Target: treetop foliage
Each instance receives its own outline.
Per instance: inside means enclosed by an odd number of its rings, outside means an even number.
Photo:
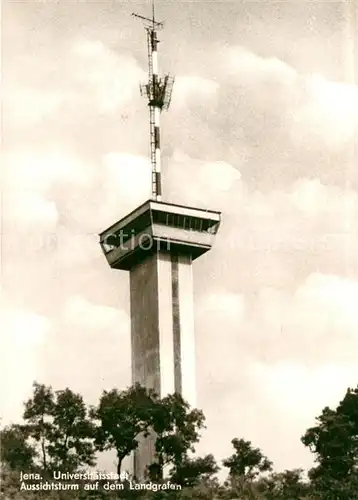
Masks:
[[[248,499],[267,500],[358,500],[358,389],[349,388],[336,409],[324,408],[314,424],[302,435],[301,442],[314,453],[316,465],[306,473],[300,469],[275,472],[271,461],[251,441],[240,438],[232,438],[233,454],[221,461],[228,478],[223,484],[217,477],[220,467],[212,453],[202,457],[195,456],[195,447],[205,426],[205,418],[203,412],[189,406],[178,393],[161,398],[152,391],[137,385],[121,391],[114,389],[102,393],[97,406],[87,407],[82,396],[67,388],[57,392],[50,387],[34,382],[32,397],[24,405],[23,423],[5,427],[1,432],[1,444],[2,486],[0,498],[19,500],[36,500],[41,497],[55,500],[80,499],[109,499],[116,498],[226,500]],[[19,472],[37,472],[46,479],[54,471],[74,472],[95,466],[100,452],[113,449],[117,458],[117,473],[120,474],[123,460],[134,452],[142,436],[151,436],[156,444],[153,462],[149,468],[147,480],[160,484],[168,480],[181,487],[181,491],[132,491],[127,488],[121,491],[47,492],[19,492]]]

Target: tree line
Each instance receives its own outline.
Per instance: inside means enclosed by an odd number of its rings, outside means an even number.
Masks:
[[[97,406],[88,407],[81,396],[68,388],[55,392],[52,387],[34,382],[32,397],[24,403],[23,423],[8,426],[1,430],[1,498],[21,500],[42,497],[61,500],[89,498],[96,499],[115,498],[231,500],[235,499],[280,500],[358,500],[358,388],[349,388],[336,409],[324,408],[313,425],[302,436],[301,441],[315,456],[315,466],[307,472],[300,469],[275,472],[273,464],[251,441],[241,438],[232,439],[232,454],[219,463],[212,454],[201,457],[195,456],[195,447],[205,426],[203,411],[190,407],[178,393],[161,398],[155,392],[136,385],[121,391],[117,389],[103,392]],[[40,474],[43,479],[51,478],[54,471],[73,473],[96,467],[98,454],[107,450],[115,451],[117,464],[116,473],[122,478],[123,461],[138,447],[138,437],[149,435],[155,436],[155,457],[147,472],[147,482],[161,483],[168,481],[181,487],[179,491],[131,491],[127,488],[119,491],[41,492],[32,493],[19,491],[19,472]],[[221,468],[227,469],[226,481],[219,481],[217,474]],[[126,484],[137,478],[128,478]]]

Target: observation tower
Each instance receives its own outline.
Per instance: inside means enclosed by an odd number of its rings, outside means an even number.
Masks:
[[[129,272],[130,288],[132,382],[155,390],[161,397],[177,392],[192,406],[196,407],[194,311],[192,265],[193,261],[211,249],[216,234],[220,224],[220,212],[208,209],[178,205],[162,200],[160,133],[160,114],[169,108],[174,81],[169,75],[159,77],[158,64],[158,43],[157,32],[162,29],[163,23],[155,21],[154,4],[152,18],[132,14],[144,22],[147,36],[149,70],[148,82],[140,86],[141,94],[148,100],[150,131],[150,145],[152,198],[144,203],[100,234],[100,244],[109,265],[113,269]],[[134,455],[133,475],[139,480],[145,478],[147,466],[154,462],[154,437],[139,439],[139,445]]]

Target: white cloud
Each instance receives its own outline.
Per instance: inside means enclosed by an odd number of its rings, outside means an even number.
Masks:
[[[221,161],[211,162],[203,163],[199,171],[199,180],[207,185],[208,189],[216,188],[214,189],[226,191],[233,187],[234,183],[241,178],[240,172],[232,166],[225,162]]]
[[[92,59],[90,58],[96,57],[100,58],[102,56],[108,54],[105,45],[99,40],[90,40],[84,39],[79,41],[75,44],[72,51],[82,57]]]
[[[68,386],[84,395],[85,399],[92,403],[97,403],[96,399],[103,389],[123,388],[130,383],[130,324],[128,314],[122,309],[99,304],[94,300],[87,299],[84,295],[78,294],[73,295],[67,294],[67,298],[59,309],[57,334],[52,343],[47,345],[46,360],[47,358],[45,379],[57,387]],[[117,287],[110,288],[107,283],[106,293],[116,296]],[[66,372],[62,371],[63,359],[66,359]]]
[[[13,309],[9,309],[0,312],[1,329],[2,335],[2,341],[6,344],[12,344],[17,347],[21,346],[26,347],[39,344],[43,342],[44,338],[50,327],[50,324],[48,319],[35,313]]]
[[[56,239],[56,245],[57,249],[56,260],[57,265],[62,269],[68,268],[72,268],[76,266],[89,266],[97,259],[102,257],[102,253],[100,248],[98,235],[93,233],[76,233],[75,232],[62,228],[57,230]]]
[[[151,197],[151,167],[148,159],[139,156],[123,153],[112,152],[105,155],[102,159],[102,163],[104,167],[103,176],[105,180],[105,192],[103,196],[103,202],[100,208],[101,212],[101,219],[104,225],[109,225],[113,223],[113,218],[114,214],[125,214],[127,210],[131,210]]]
[[[4,165],[2,176],[2,181],[7,188],[19,190],[36,191],[44,191],[57,182],[68,181],[85,186],[89,178],[90,172],[81,161],[78,161],[73,155],[57,150],[53,150],[39,153],[27,151],[22,153],[9,153],[3,155]]]
[[[199,316],[202,314],[212,316],[220,315],[225,321],[230,320],[235,320],[238,324],[243,316],[245,306],[244,302],[244,298],[242,295],[231,293],[224,291],[219,291],[203,297],[198,305],[198,312]]]
[[[353,232],[358,218],[358,193],[351,189],[344,189],[334,186],[325,185],[318,179],[300,179],[293,184],[288,195],[288,201],[298,208],[304,217],[309,217],[311,221],[319,220],[323,223],[327,222],[332,231],[336,232],[340,230],[342,233]]]
[[[240,325],[240,331],[246,332],[241,339],[243,349],[247,352],[268,364],[277,363],[281,358],[290,363],[300,363],[311,368],[324,364],[339,365],[354,363],[354,354],[358,346],[358,317],[357,308],[358,282],[337,276],[313,273],[292,294],[272,288],[261,288],[250,314],[246,314]]]
[[[48,152],[40,153],[34,152],[10,153],[2,155],[3,165],[2,173],[3,199],[3,216],[5,221],[16,222],[16,226],[11,229],[15,231],[36,225],[38,231],[47,230],[55,231],[60,216],[57,204],[50,190],[55,186],[60,186],[70,182],[78,190],[89,186],[91,181],[91,170],[84,167],[83,163],[71,155],[60,151],[53,150]]]
[[[129,321],[128,315],[124,313],[121,309],[117,309],[106,306],[94,304],[90,302],[81,296],[72,296],[65,302],[63,317],[65,322],[78,327],[93,330],[101,330],[105,331],[110,328],[115,328],[119,330],[127,329]]]
[[[308,316],[307,320],[311,317],[314,321],[311,327],[307,321],[307,327],[314,328],[318,333],[327,334],[327,342],[334,341],[334,337],[344,338],[358,344],[358,281],[337,276],[314,273],[308,277],[304,285],[297,290],[295,294],[296,309],[305,311]]]
[[[332,386],[333,398],[344,392],[346,383],[356,383],[353,377],[358,375],[355,357],[358,346],[358,315],[357,310],[358,282],[336,276],[316,273],[309,276],[301,286],[291,295],[286,291],[268,287],[260,289],[256,297],[219,290],[215,290],[203,296],[196,304],[198,361],[203,377],[200,384],[204,394],[211,394],[210,385],[215,386],[220,383],[224,392],[242,391],[246,394],[245,384],[258,388],[262,387],[268,405],[271,390],[273,401],[280,397],[284,398],[284,391],[289,389],[292,383],[292,391],[283,403],[289,411],[291,398],[298,391],[297,398],[304,397],[303,388],[312,376],[313,382],[310,394],[306,394],[307,414],[312,416],[312,411],[317,411],[317,406],[311,404],[314,400],[314,390],[321,391],[322,397],[318,402],[319,406],[329,391],[329,382],[324,390],[319,388],[326,380],[336,379]],[[246,381],[244,385],[233,377],[235,372]],[[285,369],[287,374],[280,377]],[[341,376],[335,375],[341,371]]]
[[[297,148],[317,148],[325,147],[332,151],[340,150],[356,137],[358,133],[358,85],[331,81],[319,74],[301,74],[292,66],[277,58],[260,56],[242,47],[232,47],[222,51],[221,59],[225,74],[235,75],[237,85],[237,98],[241,96],[240,107],[244,107],[243,98],[247,101],[250,108],[249,121],[256,113],[259,119],[260,113],[264,113],[267,121],[274,115],[277,123],[278,115],[288,133],[290,142]],[[257,124],[259,129],[259,120]]]
[[[279,362],[271,365],[256,364],[253,372],[257,378],[257,383],[266,394],[266,398],[276,407],[279,413],[284,412],[291,419],[302,421],[302,429],[307,425],[312,425],[316,416],[321,412],[324,406],[330,406],[335,408],[344,395],[346,388],[357,385],[358,368],[356,363],[346,364],[324,364],[313,367],[308,367],[302,364],[287,362]]]
[[[329,81],[320,75],[312,75],[305,78],[304,99],[299,104],[294,113],[294,117],[292,133],[292,137],[294,141],[299,143],[317,140],[323,141],[326,146],[333,149],[341,147],[354,138],[358,131],[358,86],[355,85]]]
[[[347,387],[357,385],[358,370],[355,355],[358,346],[356,302],[358,282],[330,275],[312,274],[291,297],[284,291],[268,288],[261,290],[256,299],[222,291],[214,292],[197,304],[198,363],[201,375],[199,382],[200,405],[204,410],[210,432],[206,433],[199,447],[201,453],[207,453],[215,446],[217,458],[228,456],[230,440],[236,436],[251,440],[263,450],[274,462],[277,469],[310,466],[313,458],[300,442],[300,438],[327,404],[334,408],[343,396]],[[279,427],[282,443],[278,447],[275,429]],[[225,429],[222,428],[222,414],[225,415]],[[215,393],[215,406],[211,405]],[[220,444],[216,439],[220,432]]]
[[[41,368],[39,363],[40,359],[40,350],[51,331],[52,325],[48,319],[33,312],[21,310],[4,308],[0,313],[0,326],[2,351],[1,370],[0,382],[1,386],[3,419],[5,423],[20,418],[23,410],[22,401],[30,395],[33,381],[37,378]],[[10,386],[12,390],[8,390]]]
[[[44,198],[35,192],[27,191],[16,191],[12,192],[8,190],[3,198],[3,220],[13,223],[16,223],[16,230],[22,229],[27,229],[31,226],[36,226],[37,230],[52,229],[56,227],[59,216],[55,202]],[[41,223],[41,227],[37,226]]]
[[[202,103],[209,99],[212,99],[219,88],[220,84],[216,81],[197,76],[177,76],[175,80],[172,103],[173,111],[178,107],[184,106],[187,102],[189,100],[193,99],[193,102],[198,103],[198,102]],[[206,104],[210,106],[210,103]]]
[[[114,52],[107,47],[99,40],[80,39],[76,42],[73,48],[73,53],[75,56],[74,66],[75,70],[75,78],[83,85],[92,89],[99,107],[99,111],[104,113],[116,111],[121,106],[129,101],[138,90],[138,82],[146,80],[146,74],[138,65],[133,57]]]
[[[226,238],[218,238],[218,244],[244,250],[269,251],[273,259],[278,252],[290,252],[296,257],[299,252],[308,251],[307,259],[314,254],[321,257],[323,263],[329,259],[331,265],[342,259],[342,246],[347,246],[347,254],[345,258],[355,260],[355,250],[358,244],[357,230],[358,206],[358,194],[353,190],[323,184],[319,179],[301,179],[294,182],[288,189],[271,191],[265,193],[250,190],[242,181],[239,185],[240,192],[236,189],[228,194],[225,207],[225,215],[231,217],[230,234],[225,234]]]
[[[196,319],[196,330],[198,366],[202,375],[199,382],[202,389],[209,394],[211,390],[210,386],[226,385],[231,386],[231,376],[237,365],[240,347],[242,326],[244,325],[246,306],[244,295],[228,292],[224,290],[219,290],[205,295],[195,303]],[[225,367],[221,366],[225,359]]]
[[[236,74],[240,79],[253,78],[265,79],[266,78],[276,80],[276,79],[285,84],[293,84],[298,76],[297,71],[288,64],[281,60],[275,57],[270,57],[268,58],[262,57],[243,47],[238,46],[229,48],[221,54],[221,58],[224,62],[226,68],[226,72],[230,74]]]
[[[300,441],[301,437],[309,427],[315,424],[315,419],[326,405],[335,408],[343,397],[348,387],[356,386],[357,382],[358,370],[356,362],[341,364],[331,363],[323,364],[312,367],[308,367],[303,364],[284,361],[280,361],[274,364],[251,363],[250,367],[245,367],[249,374],[247,378],[250,384],[247,388],[246,396],[240,410],[233,411],[233,418],[240,419],[240,436],[244,434],[260,446],[274,462],[275,468],[279,470],[298,467],[309,468],[313,462],[313,457]],[[238,434],[233,420],[233,426],[228,431],[228,436]],[[232,393],[231,398],[227,402],[240,399],[240,395]],[[279,429],[280,445],[277,447],[277,429]]]
[[[60,92],[52,91],[42,91],[35,89],[13,86],[5,90],[3,100],[3,106],[4,120],[7,122],[17,124],[21,127],[29,127],[36,124],[45,118],[57,112],[65,97]]]
[[[233,188],[241,188],[239,182],[241,178],[240,172],[230,164],[222,161],[205,161],[198,159],[191,158],[180,151],[175,151],[174,155],[169,167],[165,172],[164,181],[166,188],[166,196],[174,202],[183,203],[188,203],[189,205],[208,204],[212,206],[212,200],[215,199],[215,206],[210,208],[220,210],[230,204],[233,210],[232,197],[236,198],[238,193]]]

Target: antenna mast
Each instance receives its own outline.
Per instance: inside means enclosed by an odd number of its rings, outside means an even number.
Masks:
[[[160,114],[163,109],[168,110],[171,99],[174,78],[166,75],[162,78],[159,77],[157,44],[160,42],[157,38],[157,31],[163,29],[163,22],[157,22],[155,19],[155,11],[154,0],[152,0],[152,19],[150,19],[134,13],[131,15],[144,21],[147,33],[148,61],[149,70],[148,75],[148,83],[140,85],[140,89],[141,95],[147,98],[150,114],[150,148],[152,172],[152,198],[157,201],[161,201],[162,196],[161,173],[160,127]]]

